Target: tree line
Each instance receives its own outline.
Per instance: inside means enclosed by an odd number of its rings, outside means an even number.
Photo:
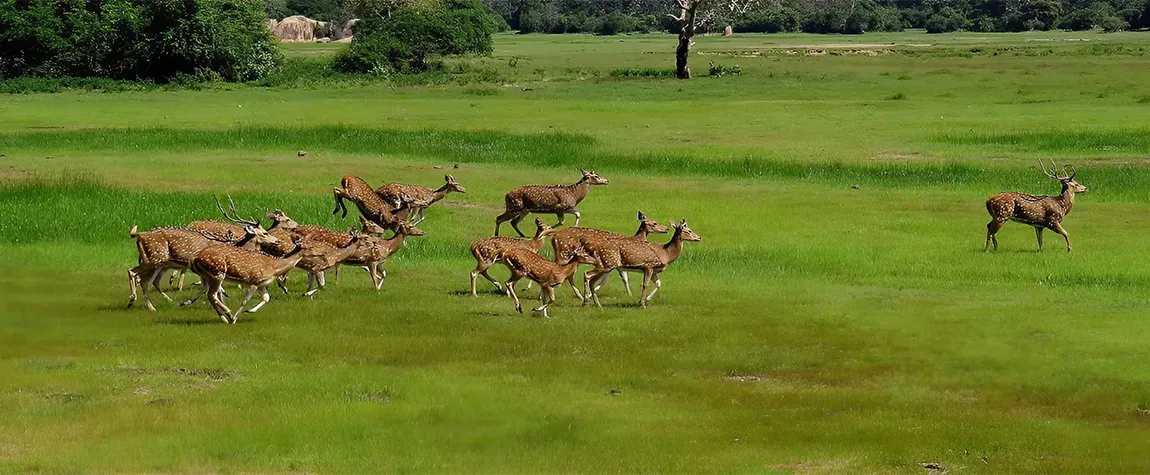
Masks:
[[[701,5],[697,28],[706,32],[716,32],[730,26],[734,32],[778,33],[789,32],[858,34],[870,31],[899,31],[910,28],[924,29],[931,34],[958,31],[1009,32],[1056,29],[1113,31],[1150,28],[1150,0],[709,0]],[[502,16],[510,28],[525,33],[592,33],[604,35],[635,32],[678,31],[678,24],[668,13],[677,13],[674,1],[666,0],[483,0],[489,7]]]

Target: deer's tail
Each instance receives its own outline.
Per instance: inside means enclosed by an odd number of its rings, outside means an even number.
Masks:
[[[130,233],[130,237],[131,237],[135,238],[139,236],[138,228],[139,227],[135,225],[131,228]]]

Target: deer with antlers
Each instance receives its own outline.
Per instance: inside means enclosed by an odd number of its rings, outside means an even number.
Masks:
[[[576,207],[587,195],[593,185],[608,185],[608,180],[591,171],[581,170],[582,176],[576,183],[569,185],[527,185],[509,191],[505,196],[505,212],[496,218],[495,236],[499,235],[500,226],[503,222],[510,221],[513,228],[521,237],[526,237],[517,226],[529,213],[555,214],[558,218],[557,227],[562,225],[566,214],[574,214],[576,218],[575,226],[578,226],[581,215]]]
[[[477,296],[476,284],[477,277],[481,275],[489,281],[500,291],[505,291],[500,283],[489,275],[486,271],[497,261],[496,255],[499,250],[524,249],[537,254],[543,246],[545,237],[556,232],[553,228],[536,218],[535,222],[537,229],[532,239],[521,239],[506,237],[490,237],[477,240],[471,244],[471,252],[477,263],[475,268],[470,274],[470,284],[472,296]]]
[[[398,250],[408,236],[425,236],[425,232],[409,222],[402,222],[398,224],[394,237],[386,238],[371,236],[362,237],[358,250],[342,260],[341,264],[353,265],[365,268],[371,277],[375,289],[379,291],[387,274],[383,266],[386,260]]]
[[[452,175],[445,175],[445,184],[437,189],[432,189],[421,186],[397,183],[391,183],[380,187],[374,191],[386,202],[399,204],[398,208],[405,207],[410,210],[411,218],[417,226],[425,219],[424,210],[446,197],[450,192],[466,193],[466,189],[458,183]]]
[[[347,174],[341,181],[341,186],[333,188],[335,207],[333,214],[338,214],[342,210],[342,219],[347,217],[347,209],[344,199],[353,202],[359,210],[362,216],[386,229],[393,230],[397,227],[397,222],[409,220],[410,214],[410,209],[403,206],[402,200],[397,202],[388,202],[375,193],[374,189],[363,179]]]
[[[511,277],[504,283],[508,293],[514,300],[518,312],[522,313],[522,307],[514,287],[517,282],[525,277],[536,283],[540,284],[542,305],[531,310],[535,312],[541,312],[545,318],[549,318],[548,307],[555,302],[555,288],[575,272],[580,263],[593,263],[591,257],[581,248],[575,249],[565,262],[559,263],[546,259],[530,249],[520,248],[500,249],[495,252],[494,259],[508,268],[511,272]]]
[[[994,250],[998,249],[996,234],[1008,221],[1014,221],[1034,227],[1039,251],[1043,249],[1043,229],[1049,229],[1065,237],[1068,253],[1072,249],[1067,231],[1061,225],[1061,221],[1071,210],[1074,204],[1076,193],[1085,193],[1088,189],[1074,180],[1076,173],[1071,167],[1071,173],[1067,174],[1064,166],[1059,174],[1056,164],[1051,160],[1052,167],[1049,171],[1041,161],[1039,163],[1043,171],[1049,178],[1059,181],[1061,185],[1061,193],[1057,196],[1034,195],[1006,191],[989,197],[986,202],[986,208],[992,219],[987,225],[987,235],[984,251],[988,251],[993,242]]]
[[[260,225],[255,219],[240,220],[233,200],[228,193],[229,208],[234,218],[225,211],[216,197],[217,208],[227,220],[199,220],[191,222],[187,227],[194,230],[205,231],[220,236],[232,235],[236,241],[245,237],[245,227],[253,224]],[[264,217],[272,221],[272,225],[266,231],[278,239],[278,243],[251,241],[245,246],[249,249],[263,250],[273,255],[281,255],[289,251],[291,247],[283,248],[291,242],[290,232],[300,226],[282,211],[277,209],[272,211],[267,211]],[[169,286],[176,286],[176,290],[183,290],[185,274],[188,268],[176,270],[169,279]],[[287,293],[282,280],[278,282],[281,288]]]
[[[584,239],[622,238],[632,237],[639,240],[646,241],[649,234],[656,233],[661,234],[669,232],[669,228],[656,221],[650,219],[639,210],[636,217],[640,222],[638,229],[633,236],[629,236],[602,230],[591,228],[572,227],[557,231],[552,234],[552,245],[556,262],[571,254],[575,249],[582,246]],[[631,289],[627,275],[623,270],[619,268],[618,273],[623,281],[628,295],[632,295]],[[567,281],[577,298],[583,299],[583,295],[579,291],[574,282],[574,274]],[[605,283],[606,277],[600,284]]]
[[[192,260],[191,270],[202,278],[203,285],[201,291],[180,306],[192,305],[198,298],[206,294],[211,304],[221,318],[227,323],[234,324],[238,319],[238,315],[245,312],[243,307],[257,291],[261,294],[261,301],[246,312],[254,313],[271,300],[266,288],[280,276],[291,270],[304,257],[302,241],[298,236],[293,238],[293,249],[283,257],[275,257],[261,252],[227,246],[213,246],[202,251]],[[235,314],[221,300],[221,291],[224,281],[236,282],[247,288],[238,310]]]
[[[643,309],[661,287],[660,274],[681,255],[684,241],[701,241],[701,237],[691,230],[684,219],[677,223],[670,223],[675,232],[667,244],[653,243],[631,238],[590,239],[584,242],[584,247],[591,258],[595,268],[584,274],[584,305],[590,300],[601,307],[597,291],[599,281],[609,275],[611,271],[618,269],[643,273],[643,280],[639,305]],[[647,295],[648,287],[653,280],[656,287]]]

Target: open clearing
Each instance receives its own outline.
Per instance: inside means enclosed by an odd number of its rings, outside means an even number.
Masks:
[[[936,464],[951,473],[1150,472],[1150,326],[1146,250],[1150,245],[1150,102],[1145,33],[900,34],[851,37],[794,35],[699,38],[693,64],[693,81],[611,78],[613,68],[671,67],[673,37],[498,36],[493,57],[452,60],[447,67],[493,77],[487,82],[409,87],[271,88],[224,86],[202,90],[0,96],[0,435],[0,472],[446,472],[923,473]],[[224,326],[204,302],[184,309],[156,297],[158,312],[127,310],[126,270],[137,259],[129,228],[178,225],[215,215],[212,194],[230,192],[245,215],[280,207],[298,221],[345,229],[355,222],[331,217],[331,187],[350,172],[376,185],[393,181],[435,186],[450,172],[469,190],[429,209],[425,230],[388,263],[388,280],[377,294],[363,270],[348,268],[313,300],[301,298],[305,276],[293,272],[290,297],[277,293],[261,311]],[[581,204],[584,225],[631,233],[636,209],[664,222],[684,217],[701,237],[663,276],[663,287],[647,310],[639,310],[614,276],[603,290],[604,309],[584,308],[562,287],[550,320],[516,314],[509,299],[490,290],[475,299],[466,292],[470,241],[490,234],[505,191],[526,183],[572,183],[584,167],[611,179]],[[1000,252],[983,254],[987,195],[1006,189],[1051,195],[1059,189],[1035,167],[1039,157],[1078,165],[1078,180],[1090,188],[1063,222],[1075,244],[1072,254],[1049,232],[1044,253],[1035,253],[1034,232],[1016,223],[999,232]],[[741,55],[790,44],[895,49],[884,55]],[[290,45],[289,56],[324,56],[345,45]],[[743,67],[740,77],[704,78],[708,61]]]

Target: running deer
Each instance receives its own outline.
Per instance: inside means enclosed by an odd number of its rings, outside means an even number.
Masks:
[[[198,254],[206,249],[217,246],[243,245],[250,241],[265,243],[273,243],[276,239],[261,228],[249,226],[245,228],[244,238],[236,242],[231,234],[220,236],[207,231],[198,231],[185,228],[159,228],[140,233],[134,225],[130,232],[130,236],[136,239],[138,254],[138,265],[128,270],[130,289],[130,299],[127,308],[131,308],[137,299],[137,281],[142,287],[142,292],[148,310],[156,311],[148,293],[148,287],[152,286],[166,299],[171,301],[170,297],[159,288],[160,277],[165,270],[187,268]]]
[[[506,266],[511,272],[511,277],[504,283],[510,296],[514,299],[517,311],[522,313],[522,307],[519,299],[515,292],[514,286],[519,280],[525,277],[540,284],[542,305],[531,310],[535,312],[542,312],[544,317],[549,318],[548,307],[555,302],[555,288],[576,271],[580,263],[591,263],[593,259],[582,249],[576,249],[566,262],[556,263],[541,256],[530,249],[518,248],[497,250],[494,257],[496,261]]]
[[[344,200],[352,201],[364,217],[386,229],[394,230],[399,221],[407,220],[410,215],[410,209],[403,207],[402,202],[387,202],[377,195],[368,183],[358,177],[347,175],[341,180],[341,187],[332,188],[336,206],[332,214],[338,214],[342,209],[342,217],[347,218],[347,208]]]
[[[242,309],[256,292],[260,293],[261,301],[246,312],[254,313],[271,300],[266,288],[279,276],[288,273],[304,256],[302,242],[295,236],[293,250],[283,257],[275,257],[259,252],[228,246],[213,246],[202,251],[193,259],[191,268],[201,279],[204,284],[200,292],[187,301],[183,302],[181,306],[191,305],[201,296],[206,294],[211,304],[218,314],[226,323],[233,324],[238,320],[238,315],[246,311]],[[247,288],[239,309],[235,314],[221,301],[221,289],[225,281],[233,281]]]
[[[477,296],[476,284],[478,275],[481,275],[493,284],[500,291],[505,291],[500,283],[489,275],[487,271],[496,261],[495,255],[499,250],[524,249],[536,253],[543,247],[545,237],[555,232],[553,228],[536,218],[535,223],[537,227],[537,231],[532,239],[521,239],[506,237],[488,237],[473,242],[471,246],[471,252],[477,263],[476,267],[470,274],[470,283],[472,296]]]
[[[213,220],[199,220],[191,222],[187,227],[194,230],[207,231],[215,235],[226,236],[230,232],[234,237],[234,241],[242,239],[245,235],[245,227],[253,223],[260,225],[254,218],[245,221],[239,219],[234,202],[228,193],[229,207],[234,219],[224,210],[217,196],[216,201],[217,208],[229,221]],[[248,243],[247,248],[265,251],[273,255],[281,255],[291,249],[281,247],[288,245],[292,241],[288,232],[300,226],[281,210],[267,211],[264,217],[272,221],[271,227],[267,228],[267,232],[279,239],[280,243],[261,243],[254,241]],[[169,279],[169,287],[175,286],[177,290],[184,290],[184,280],[187,268],[173,272]],[[280,286],[287,292],[281,280]],[[178,284],[175,283],[178,276]]]
[[[556,262],[568,255],[575,249],[582,246],[584,239],[607,238],[625,238],[629,237],[643,241],[647,240],[649,234],[656,233],[661,234],[669,232],[669,228],[656,221],[650,219],[638,210],[636,217],[640,223],[638,229],[632,237],[599,229],[574,227],[556,231],[552,236],[552,245]],[[630,297],[632,292],[627,275],[621,268],[618,273],[625,285],[627,293]],[[567,280],[577,298],[583,299],[583,295],[579,291],[574,282],[574,274]],[[605,276],[603,283],[607,280]]]
[[[386,238],[371,236],[361,237],[360,244],[356,251],[343,260],[341,264],[353,265],[363,267],[369,272],[375,289],[379,291],[387,274],[383,267],[386,260],[403,246],[404,239],[409,236],[425,236],[425,232],[409,222],[400,222],[397,228],[395,235],[390,238]]]
[[[1057,165],[1051,160],[1052,167],[1049,171],[1040,160],[1043,172],[1049,177],[1060,182],[1062,187],[1060,196],[1033,195],[1007,191],[989,197],[986,202],[986,208],[992,219],[987,225],[987,235],[984,251],[988,250],[993,242],[994,250],[998,249],[996,234],[1009,220],[1014,221],[1034,227],[1039,251],[1043,249],[1043,229],[1049,229],[1065,237],[1068,252],[1072,251],[1068,232],[1061,225],[1061,221],[1071,210],[1074,204],[1076,193],[1085,193],[1088,189],[1074,180],[1076,173],[1074,169],[1068,176],[1064,166],[1061,173],[1057,173]]]
[[[297,262],[296,266],[308,272],[308,288],[302,296],[311,297],[326,286],[325,271],[339,265],[339,263],[357,251],[360,246],[358,232],[353,229],[343,235],[347,237],[346,245],[338,246],[322,240],[304,239],[304,245],[305,249],[302,253],[302,258]]]
[[[500,227],[503,222],[510,221],[513,228],[521,237],[526,237],[517,226],[529,213],[553,213],[559,218],[555,228],[562,225],[566,214],[574,214],[576,218],[575,226],[578,226],[581,214],[575,207],[587,196],[592,185],[608,185],[608,180],[591,171],[581,170],[582,176],[579,181],[571,185],[530,185],[519,187],[507,193],[505,197],[506,211],[496,218],[495,236],[498,236]]]
[[[346,247],[350,242],[350,238],[348,233],[342,233],[330,230],[321,226],[313,225],[307,225],[296,228],[293,232],[306,240],[317,240],[339,248]],[[361,215],[358,219],[361,225],[360,236],[361,240],[365,237],[373,235],[381,235],[385,233],[385,229]],[[332,270],[338,282],[340,266],[335,266]]]
[[[382,186],[374,191],[386,202],[401,204],[396,208],[405,206],[410,210],[411,218],[417,225],[425,219],[424,210],[446,197],[448,193],[453,192],[466,193],[466,189],[458,184],[452,175],[445,175],[445,184],[437,189],[432,189],[421,186],[397,183],[393,183]]]
[[[681,255],[684,241],[701,241],[701,237],[691,230],[684,219],[679,222],[671,224],[675,231],[668,244],[652,243],[631,238],[612,238],[587,240],[584,247],[594,262],[595,268],[584,274],[584,294],[589,297],[583,301],[585,305],[590,298],[597,306],[601,306],[596,289],[600,280],[616,269],[643,272],[643,278],[640,305],[643,309],[661,287],[660,274]],[[647,295],[647,287],[653,279],[656,287]]]

